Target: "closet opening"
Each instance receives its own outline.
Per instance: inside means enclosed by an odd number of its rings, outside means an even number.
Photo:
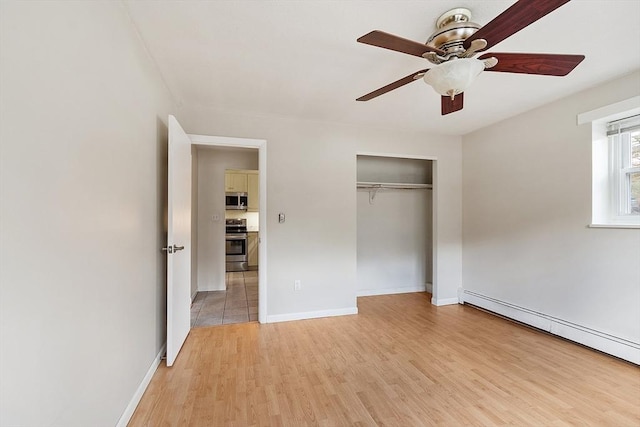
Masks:
[[[357,296],[362,296],[419,292],[434,293],[434,246],[433,231],[434,227],[433,188],[435,159],[377,155],[357,155]]]

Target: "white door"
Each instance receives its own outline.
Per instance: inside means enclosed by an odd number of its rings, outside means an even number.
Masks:
[[[190,330],[190,313],[191,297],[190,293],[191,241],[191,141],[174,116],[170,115],[168,119],[168,219],[167,245],[165,249],[167,254],[167,339],[166,362],[167,366],[172,366]]]

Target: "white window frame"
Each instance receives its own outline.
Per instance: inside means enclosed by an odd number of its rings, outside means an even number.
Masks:
[[[624,212],[626,207],[621,205],[623,190],[626,191],[622,177],[623,173],[627,174],[630,170],[621,171],[621,163],[620,148],[614,149],[607,134],[607,123],[628,117],[640,114],[640,95],[620,102],[578,115],[578,125],[591,123],[592,131],[592,219],[590,227],[622,228],[640,228],[640,215],[621,215],[620,212]]]
[[[640,173],[640,166],[636,167],[631,167],[631,142],[630,133],[623,133],[609,136],[610,170],[611,192],[612,199],[611,203],[612,211],[611,216],[619,222],[628,222],[636,220],[640,223],[640,219],[637,214],[630,214],[631,208],[629,204],[630,182],[630,175],[633,173]]]

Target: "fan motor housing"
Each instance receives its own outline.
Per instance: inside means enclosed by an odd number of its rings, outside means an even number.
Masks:
[[[481,26],[470,21],[471,13],[468,9],[462,8],[457,8],[448,11],[439,17],[436,24],[437,29],[427,40],[426,45],[432,47],[443,50],[449,54],[464,52],[463,42],[477,31]]]

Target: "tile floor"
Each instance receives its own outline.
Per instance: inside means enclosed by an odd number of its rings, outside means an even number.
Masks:
[[[198,292],[191,306],[191,327],[201,327],[225,324],[240,323],[258,320],[258,271],[246,271],[244,272],[226,272],[226,279],[227,291]]]

